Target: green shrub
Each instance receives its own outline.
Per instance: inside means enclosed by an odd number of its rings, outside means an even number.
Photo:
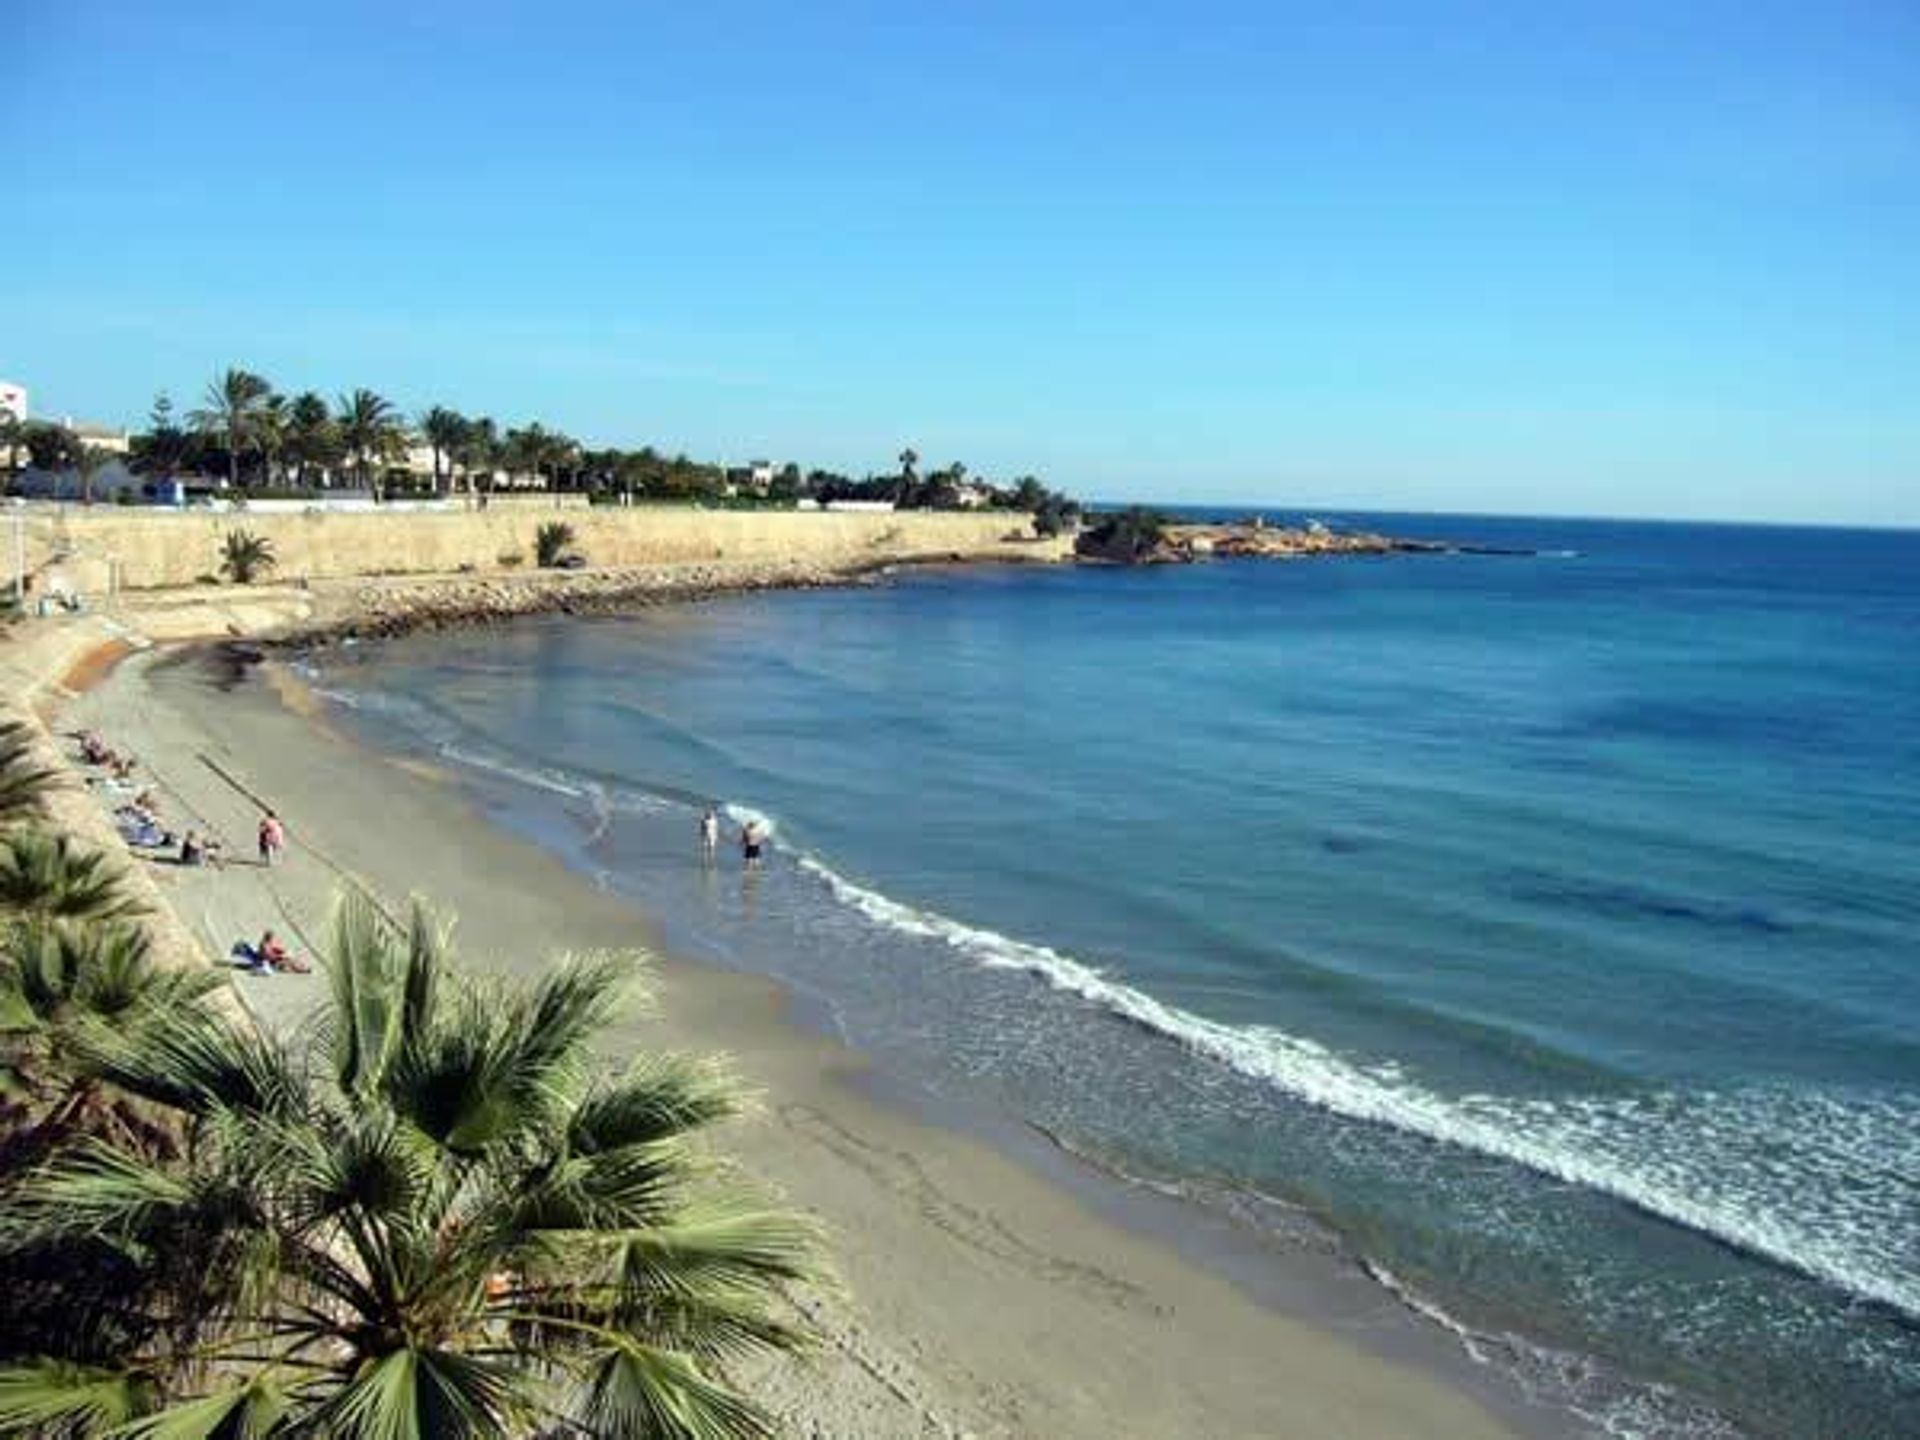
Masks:
[[[563,522],[555,521],[541,524],[537,531],[535,549],[537,564],[542,568],[554,568],[562,566],[574,553],[575,533],[570,525]]]
[[[278,564],[271,541],[252,532],[237,530],[228,532],[223,543],[221,570],[237,584],[249,584],[257,577]]]

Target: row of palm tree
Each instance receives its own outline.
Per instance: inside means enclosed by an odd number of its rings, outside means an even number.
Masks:
[[[305,484],[309,473],[345,465],[363,487],[376,487],[388,466],[405,455],[409,434],[396,407],[382,395],[362,387],[340,397],[332,409],[322,397],[311,391],[290,397],[277,392],[264,377],[242,368],[231,368],[207,387],[202,406],[187,415],[192,436],[173,423],[169,399],[158,399],[144,448],[149,467],[171,471],[189,456],[191,436],[214,443],[224,456],[229,484],[238,486],[243,458],[256,456],[262,474],[270,480],[276,468],[292,467],[298,483]]]
[[[315,477],[345,471],[362,487],[380,493],[388,471],[417,439],[431,450],[434,492],[449,491],[457,473],[472,486],[476,477],[504,470],[556,483],[577,469],[583,451],[579,443],[536,422],[503,431],[491,417],[468,418],[441,405],[428,409],[410,429],[394,403],[366,387],[339,396],[332,407],[315,391],[285,396],[260,374],[232,367],[208,386],[201,406],[188,413],[184,427],[175,422],[170,399],[160,396],[138,447],[142,469],[171,474],[213,450],[224,464],[229,485],[237,486],[250,461],[255,474],[270,484],[277,474],[304,488]]]
[[[314,391],[286,397],[259,374],[236,366],[215,379],[182,425],[166,395],[157,398],[147,431],[133,438],[137,469],[166,476],[209,465],[224,469],[230,487],[249,472],[265,485],[287,478],[299,489],[343,473],[379,495],[395,467],[415,444],[430,451],[433,493],[490,488],[498,476],[523,477],[546,487],[665,499],[708,499],[732,493],[739,483],[773,501],[885,500],[902,508],[959,508],[984,503],[1030,511],[1050,525],[1077,514],[1078,505],[1028,476],[997,486],[957,462],[921,474],[919,453],[909,446],[898,456],[898,469],[857,478],[788,462],[769,477],[654,449],[593,448],[537,421],[513,428],[436,403],[408,425],[393,402],[364,387],[339,396],[332,405]]]
[[[815,1272],[817,1237],[804,1219],[763,1205],[697,1147],[698,1134],[736,1111],[738,1090],[711,1062],[653,1055],[614,1072],[594,1048],[634,981],[629,963],[608,957],[557,964],[530,985],[481,979],[453,965],[445,928],[418,902],[398,924],[359,891],[338,900],[327,964],[328,1004],[297,1034],[268,1034],[240,1016],[218,971],[163,966],[154,955],[121,868],[49,827],[44,800],[55,780],[24,724],[0,727],[0,1295],[0,1435],[191,1437],[732,1437],[770,1435],[773,1420],[727,1378],[745,1356],[800,1349],[809,1337],[787,1317],[781,1291]]]

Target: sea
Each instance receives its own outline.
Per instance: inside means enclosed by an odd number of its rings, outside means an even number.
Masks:
[[[1309,1228],[1465,1349],[1596,1435],[1912,1437],[1920,1423],[1920,533],[1469,516],[1266,513],[1266,516],[1507,550],[1164,566],[904,569],[855,588],[728,597],[617,618],[554,618],[315,653],[313,680],[371,743],[431,756],[462,778],[492,816],[645,907],[683,954],[779,979],[876,1064],[934,1093],[1040,1129],[1096,1167],[1281,1237]],[[771,831],[762,868],[698,853],[696,819],[709,802]]]

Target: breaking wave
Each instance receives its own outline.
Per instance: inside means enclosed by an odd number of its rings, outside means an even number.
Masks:
[[[1559,1180],[1605,1193],[1648,1212],[1920,1319],[1920,1262],[1909,1227],[1917,1197],[1912,1175],[1920,1172],[1920,1114],[1910,1097],[1761,1088],[1539,1098],[1440,1094],[1389,1061],[1363,1062],[1272,1026],[1229,1026],[1171,1005],[1065,953],[908,905],[843,877],[815,855],[800,853],[795,860],[838,900],[881,927],[946,945],[986,968],[1017,970],[1328,1112],[1498,1157]]]

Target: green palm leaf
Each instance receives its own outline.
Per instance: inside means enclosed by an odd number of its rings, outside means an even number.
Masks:
[[[745,1440],[774,1434],[769,1417],[751,1402],[707,1378],[687,1358],[632,1341],[621,1341],[609,1346],[590,1374],[580,1406],[581,1420],[588,1433],[609,1440]]]
[[[666,1055],[638,1059],[617,1083],[595,1090],[574,1111],[568,1137],[572,1150],[590,1152],[649,1142],[687,1133],[732,1116],[738,1109],[738,1086],[717,1062],[686,1056]]]
[[[62,783],[61,771],[42,762],[43,749],[38,732],[26,722],[17,720],[0,720],[0,824],[36,817],[43,813],[45,799]]]
[[[93,1435],[121,1423],[142,1409],[147,1389],[140,1378],[126,1371],[76,1365],[56,1360],[44,1360],[0,1368],[0,1434],[30,1434],[38,1436]]]
[[[526,1420],[533,1408],[510,1372],[497,1365],[442,1349],[399,1349],[362,1368],[313,1417],[315,1431],[344,1440],[460,1440],[466,1437],[504,1437],[525,1432],[515,1424]]]
[[[291,1042],[269,1037],[198,1001],[201,981],[181,982],[180,1003],[152,1004],[142,996],[175,993],[148,971],[145,947],[123,937],[56,942],[0,987],[5,1015],[74,1014],[75,1049],[91,1075],[178,1114],[187,1143],[180,1161],[154,1159],[82,1140],[11,1184],[0,1212],[0,1275],[30,1278],[34,1343],[55,1346],[70,1371],[33,1370],[21,1404],[59,1405],[53,1425],[147,1437],[286,1435],[379,1437],[563,1434],[735,1437],[766,1434],[766,1417],[701,1367],[804,1344],[804,1328],[777,1315],[783,1285],[812,1273],[818,1235],[804,1218],[756,1207],[723,1167],[704,1161],[687,1136],[735,1110],[737,1094],[719,1066],[676,1057],[644,1061],[607,1080],[593,1045],[629,987],[631,964],[605,957],[559,965],[530,987],[478,982],[448,965],[444,930],[418,905],[404,928],[388,924],[366,896],[347,896],[337,908],[328,1017]],[[99,1354],[130,1356],[153,1389],[153,1404],[127,1402],[110,1422],[87,1411],[86,1384],[106,1385],[111,1374],[70,1368]],[[94,1349],[61,1336],[63,1295]],[[50,1374],[71,1394],[48,1398]]]
[[[108,1440],[264,1440],[273,1434],[291,1405],[287,1393],[271,1379],[262,1375],[234,1388],[179,1403],[118,1426],[108,1432]]]
[[[90,1060],[98,1073],[129,1093],[201,1118],[219,1112],[256,1116],[297,1115],[305,1104],[305,1079],[281,1041],[263,1031],[207,1009],[175,1008],[167,1010],[165,1023],[150,1025],[137,1034],[95,1038]]]
[[[100,920],[134,915],[146,908],[127,891],[124,871],[103,852],[80,849],[66,835],[27,829],[0,836],[0,910],[10,910],[31,917]]]

